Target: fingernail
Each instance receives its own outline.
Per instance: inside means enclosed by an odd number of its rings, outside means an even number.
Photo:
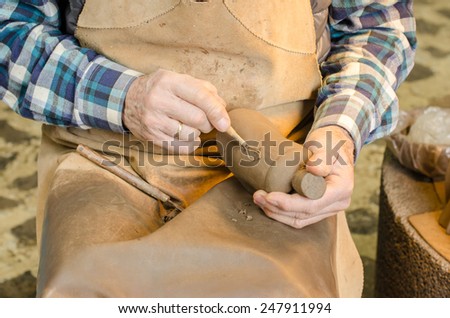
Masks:
[[[279,206],[277,201],[269,200],[268,201],[269,203],[274,206],[277,207]]]
[[[254,199],[254,203],[258,205],[263,205],[264,203],[264,198],[261,196],[256,196]]]
[[[230,124],[229,120],[227,118],[223,118],[219,120],[217,124],[217,127],[216,127],[219,131],[223,132],[227,130]]]

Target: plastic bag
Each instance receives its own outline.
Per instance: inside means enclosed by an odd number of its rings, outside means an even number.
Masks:
[[[407,138],[411,142],[439,145],[450,147],[450,109],[435,107],[429,107],[424,110],[422,114],[416,118],[416,121],[412,124]]]
[[[444,108],[432,107],[413,110],[409,112],[401,111],[398,124],[395,130],[390,136],[386,137],[387,145],[390,150],[403,166],[437,180],[444,178],[449,164],[450,152],[450,110]]]

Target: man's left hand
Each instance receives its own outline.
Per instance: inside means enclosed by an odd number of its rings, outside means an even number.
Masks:
[[[327,188],[323,197],[317,200],[312,200],[295,193],[289,194],[278,192],[267,193],[261,190],[254,193],[254,202],[264,211],[266,215],[278,221],[286,224],[295,228],[302,228],[311,224],[315,223],[346,209],[350,204],[354,183],[354,143],[347,131],[338,126],[327,126],[315,130],[310,133],[305,143],[306,147],[309,143],[308,151],[312,154],[309,158],[306,164],[306,169],[312,174],[325,177]]]

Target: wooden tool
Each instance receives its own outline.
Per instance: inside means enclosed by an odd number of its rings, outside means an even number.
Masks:
[[[172,201],[170,196],[144,180],[128,171],[94,151],[87,146],[79,144],[77,148],[78,153],[92,162],[114,174],[133,186],[137,188],[145,193],[175,209],[176,211],[180,212],[184,209],[180,205]]]
[[[250,146],[236,131],[231,125],[228,130],[226,132],[229,136],[233,138],[237,141],[244,151],[248,156],[255,156],[255,159],[259,159],[261,156],[259,149],[255,147]]]

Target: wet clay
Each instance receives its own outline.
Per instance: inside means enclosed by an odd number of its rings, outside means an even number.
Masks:
[[[218,133],[216,139],[221,153],[228,167],[241,182],[255,190],[260,189],[270,192],[282,192],[289,193],[293,189],[300,194],[312,199],[318,199],[324,194],[326,187],[325,179],[315,176],[302,169],[307,158],[307,152],[303,146],[285,138],[264,115],[256,111],[247,109],[234,109],[229,113],[232,125],[237,132],[256,153],[243,151],[236,140],[226,133]]]

